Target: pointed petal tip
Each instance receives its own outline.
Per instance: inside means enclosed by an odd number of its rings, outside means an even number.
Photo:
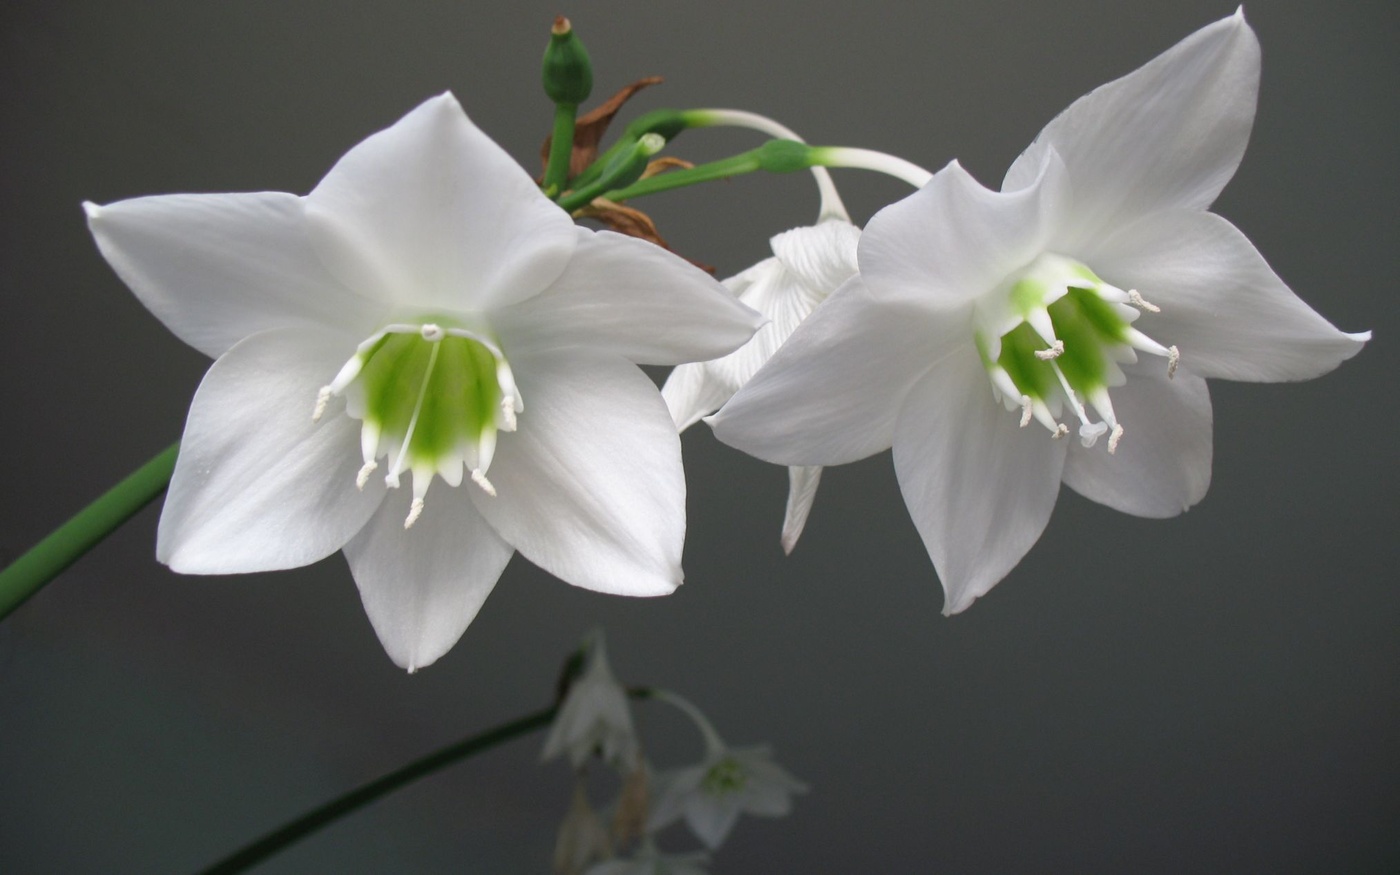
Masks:
[[[97,219],[103,208],[102,206],[91,201],[82,201],[82,207],[88,220],[92,221]]]

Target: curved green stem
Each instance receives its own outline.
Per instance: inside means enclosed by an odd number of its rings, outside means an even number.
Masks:
[[[41,541],[0,573],[0,619],[6,617],[22,603],[165,490],[172,475],[179,446],[177,441],[111,489]]]
[[[419,759],[343,795],[313,810],[256,840],[202,871],[199,875],[233,875],[244,871],[317,830],[399,788],[452,764],[550,724],[557,713],[557,707],[549,707],[469,737]]]

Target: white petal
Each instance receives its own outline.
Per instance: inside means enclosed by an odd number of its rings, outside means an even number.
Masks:
[[[526,299],[545,289],[567,265],[575,244],[576,232],[570,216],[543,196],[525,171],[469,120],[451,93],[428,100],[392,126],[366,139],[345,155],[306,199],[313,238],[326,264],[345,284],[370,297],[428,310],[487,310]]]
[[[732,396],[733,391],[710,374],[708,363],[696,363],[679,364],[670,374],[662,387],[662,394],[678,430],[683,431],[705,416],[719,409]]]
[[[1342,333],[1295,295],[1269,266],[1243,233],[1218,215],[1191,211],[1170,211],[1141,219],[1104,242],[1091,265],[1104,279],[1123,288],[1136,288],[1162,312],[1145,314],[1134,326],[1161,343],[1180,347],[1182,368],[1202,376],[1254,381],[1304,380],[1325,373],[1358,352],[1371,335]]]
[[[816,225],[796,228],[774,236],[770,241],[771,250],[787,270],[795,274],[806,288],[832,291],[855,274],[857,262],[857,249],[861,230],[847,221],[829,220]]]
[[[1212,408],[1205,380],[1181,371],[1169,380],[1159,358],[1144,356],[1140,362],[1122,367],[1129,376],[1127,384],[1110,392],[1116,417],[1126,430],[1115,454],[1108,454],[1103,443],[1088,449],[1073,440],[1063,473],[1064,483],[1087,498],[1128,514],[1159,519],[1179,514],[1202,499],[1210,484],[1212,453]]]
[[[741,811],[740,804],[741,800],[738,793],[729,793],[716,797],[702,791],[689,797],[685,810],[686,824],[710,851],[718,849],[733,828]]]
[[[770,320],[758,330],[750,341],[731,354],[707,364],[708,371],[731,395],[749,381],[821,302],[836,290],[836,284],[822,290],[808,286],[799,275],[789,270],[778,258],[769,258],[744,273],[751,279],[739,300],[766,316]],[[847,278],[855,274],[854,262]]]
[[[404,528],[412,490],[398,489],[386,499],[364,529],[343,548],[367,613],[388,655],[397,665],[412,672],[432,664],[456,643],[478,612],[514,552],[486,522],[474,506],[466,491],[476,487],[471,485],[439,488],[429,492],[423,513],[409,530]]]
[[[1074,195],[1074,222],[1063,225],[1053,243],[1058,249],[1073,252],[1090,240],[1152,211],[1176,207],[1202,210],[1208,207],[1233,175],[1243,155],[1254,118],[1259,78],[1259,46],[1241,11],[1232,16],[1202,28],[1139,69],[1084,96],[1051,121],[1008,172],[1002,188],[1012,190],[1022,187],[1034,176],[1046,148],[1057,150],[1068,169]]]
[[[938,571],[945,593],[945,615],[961,612],[1009,573],[1042,534],[1056,500],[1068,440],[1053,440],[1041,427],[1019,428],[1017,419],[993,399],[988,379],[975,350],[970,346],[947,358],[910,391],[894,436],[893,455],[898,482],[912,518]]]
[[[785,553],[790,554],[795,547],[804,529],[812,507],[820,480],[822,468],[818,466],[795,466],[789,468],[789,477],[790,485],[782,531],[781,542]]]
[[[512,347],[540,350],[575,346],[611,351],[640,364],[672,364],[709,359],[731,351],[749,339],[764,319],[741,303],[708,274],[652,243],[607,231],[597,232],[578,228],[578,246],[566,269],[545,293],[493,315],[493,326]]]
[[[1030,262],[1043,248],[1070,209],[1064,169],[1053,150],[1046,150],[1031,182],[1017,190],[998,193],[982,186],[955,161],[941,170],[921,190],[879,211],[868,223],[857,247],[861,274],[873,295],[882,300],[908,301],[944,310],[964,306],[995,288],[1007,275]]]
[[[650,832],[659,831],[684,816],[685,803],[691,795],[698,793],[707,769],[702,766],[697,766],[665,771],[655,774],[652,783],[652,802],[649,810],[646,828]]]
[[[767,461],[787,465],[828,465],[855,461],[890,447],[896,414],[907,390],[935,361],[947,336],[971,334],[970,324],[930,320],[926,312],[906,305],[875,301],[857,275],[819,306],[754,378],[710,420],[720,440]]]
[[[364,526],[384,494],[382,485],[371,484],[361,493],[354,485],[360,464],[359,424],[332,407],[318,424],[311,419],[317,393],[354,350],[359,339],[324,331],[280,329],[251,336],[231,349],[210,367],[192,402],[176,467],[158,527],[157,556],[181,573],[220,574],[291,568],[312,563],[336,551]]]
[[[511,357],[525,406],[516,432],[501,434],[489,475],[497,490],[495,498],[474,490],[478,508],[504,538],[532,562],[568,583],[602,592],[638,596],[666,595],[682,582],[680,563],[685,524],[685,490],[677,431],[654,385],[640,370],[617,356],[574,350]]]
[[[369,333],[384,307],[349,291],[326,270],[311,243],[301,198],[281,192],[142,197],[102,206],[86,204],[89,227],[104,257],[148,309],[182,340],[215,359],[244,337],[267,329],[305,325],[339,327],[355,334]]]

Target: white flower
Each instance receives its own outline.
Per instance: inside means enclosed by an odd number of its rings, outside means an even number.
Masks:
[[[592,637],[585,668],[568,689],[545,743],[542,759],[549,760],[567,751],[572,765],[577,769],[597,749],[606,762],[629,770],[636,767],[638,745],[626,691],[613,674],[607,659],[602,633],[597,631]]]
[[[647,840],[631,858],[614,860],[599,863],[589,868],[583,875],[708,875],[704,865],[709,862],[708,855],[701,853],[678,855],[660,853],[651,841]]]
[[[946,590],[945,614],[961,611],[1011,571],[1043,531],[1063,481],[1084,496],[1125,512],[1153,518],[1176,515],[1203,498],[1210,479],[1211,409],[1204,377],[1265,381],[1298,380],[1320,375],[1356,353],[1370,334],[1342,334],[1295,296],[1236,227],[1207,209],[1237,168],[1253,122],[1260,54],[1255,36],[1239,13],[1197,32],[1135,72],[1089,93],[1052,121],[1009,171],[1000,193],[984,189],[954,162],[916,194],[879,212],[868,224],[859,245],[860,276],[836,292],[713,421],[718,438],[774,463],[804,465],[851,462],[892,446],[899,486]],[[1079,439],[1053,440],[1073,428]]]
[[[773,256],[724,281],[724,285],[742,302],[770,319],[741,349],[713,361],[681,365],[674,370],[661,390],[676,423],[682,431],[729,400],[762,366],[821,302],[857,272],[856,249],[860,231],[852,223],[834,218],[815,225],[793,229],[770,239]],[[821,466],[798,466],[789,468],[790,487],[781,540],[785,552],[791,553],[801,535],[817,491]]]
[[[806,792],[809,787],[774,762],[769,747],[731,748],[723,742],[710,724],[691,703],[673,694],[658,691],[656,698],[671,702],[690,716],[703,734],[706,751],[702,762],[695,766],[662,772],[655,777],[654,802],[647,824],[648,831],[657,831],[682,818],[697,837],[711,850],[717,849],[725,840],[741,813],[770,817],[786,816],[792,810],[792,795]]]
[[[650,243],[578,228],[444,93],[349,151],[306,198],[276,192],[148,197],[88,208],[90,227],[105,257],[146,306],[181,339],[216,359],[194,398],[159,530],[157,555],[185,574],[248,572],[304,566],[343,548],[372,623],[392,660],[412,671],[441,657],[472,620],[514,551],[569,583],[604,592],[649,596],[669,593],[681,582],[684,490],[677,433],[653,384],[633,363],[663,364],[714,357],[746,341],[760,320],[701,272]],[[387,491],[405,471],[413,488]]]

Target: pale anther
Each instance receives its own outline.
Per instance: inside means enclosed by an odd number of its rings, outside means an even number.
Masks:
[[[1169,379],[1173,378],[1177,370],[1180,359],[1180,353],[1177,346],[1173,345],[1168,347],[1168,375]]]
[[[1123,427],[1117,424],[1113,426],[1108,443],[1108,453],[1114,454],[1124,433]]]
[[[1130,304],[1147,312],[1156,313],[1161,313],[1161,308],[1145,300],[1139,292],[1134,289],[1130,289],[1127,293]]]
[[[425,340],[431,342],[436,342],[442,340],[446,335],[445,329],[438,325],[433,323],[424,323],[420,329],[421,337]]]
[[[1065,350],[1064,340],[1056,339],[1049,349],[1035,351],[1034,356],[1041,361],[1049,361],[1057,358],[1063,354]]]
[[[318,422],[323,415],[333,394],[330,386],[325,386],[319,389],[312,416],[313,422]]]
[[[1055,431],[1051,435],[1051,439],[1061,439],[1069,434],[1069,427],[1063,423],[1060,423]]]
[[[486,477],[483,471],[480,468],[472,470],[470,475],[472,480],[489,496],[494,497],[498,494],[495,488]]]
[[[404,528],[408,529],[416,522],[421,515],[424,509],[424,500],[420,498],[414,498],[411,502],[409,512],[404,522]]]
[[[371,474],[377,469],[378,465],[377,461],[372,460],[365,463],[359,471],[356,478],[356,485],[359,490],[363,491]]]
[[[513,402],[511,398],[508,396],[502,398],[501,404],[502,420],[500,430],[508,432],[514,432],[517,428],[518,424]]]
[[[1026,428],[1029,424],[1033,415],[1033,402],[1029,395],[1021,395],[1021,409],[1020,428]]]

